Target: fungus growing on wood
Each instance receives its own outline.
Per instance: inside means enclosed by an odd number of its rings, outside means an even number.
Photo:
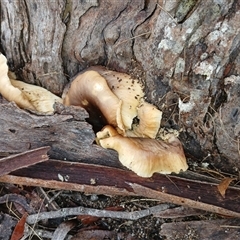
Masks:
[[[135,123],[133,123],[132,128],[132,130],[127,131],[127,136],[134,137],[141,137],[152,138],[152,139],[156,138],[157,134],[159,130],[162,117],[162,112],[158,110],[155,106],[144,101],[143,101],[137,109],[137,116],[139,120],[139,122]]]
[[[54,112],[54,102],[58,102],[62,103],[62,99],[49,91],[41,87],[34,85],[28,84],[24,82],[16,80],[10,79],[12,85],[22,91],[22,93],[23,93],[34,108],[33,110],[40,113],[50,114]],[[23,106],[23,108],[27,109],[27,107]]]
[[[95,71],[90,70],[84,72],[80,74],[74,79],[69,88],[64,99],[64,104],[68,106],[71,105],[84,107],[88,111],[90,118],[94,118],[104,117],[107,123],[124,131],[124,127],[122,123],[121,114],[121,108],[122,102],[111,90],[108,85],[106,81],[99,73]]]
[[[14,79],[10,79],[8,75],[8,68],[7,61],[6,57],[2,54],[0,54],[0,93],[6,100],[15,102],[20,108],[26,109],[34,111],[41,113],[50,114],[54,112],[53,106],[55,102],[62,102],[62,99],[45,89],[38,86],[33,85],[22,82]],[[14,76],[11,73],[10,76]]]
[[[106,120],[106,123],[116,127],[121,134],[125,136],[134,136],[155,138],[160,126],[162,114],[154,105],[144,102],[144,97],[143,86],[139,80],[133,78],[127,74],[109,70],[102,66],[94,66],[89,68],[74,79],[69,89],[64,98],[64,105],[74,105],[83,107],[90,113],[90,122],[97,118],[102,114]],[[133,122],[136,118],[137,124]]]
[[[122,121],[124,126],[126,130],[128,129],[132,129],[132,123],[134,118],[137,117],[137,108],[144,97],[143,86],[138,79],[135,79],[131,77],[131,76],[127,74],[109,70],[102,66],[95,66],[88,68],[90,69],[98,72],[101,76],[105,78],[109,87],[114,94],[118,97],[118,99],[122,100],[122,106],[121,111]]]
[[[155,139],[131,137],[124,137],[119,134],[113,127],[109,126],[105,126],[102,131],[98,132],[96,140],[98,144],[104,148],[115,149],[118,153],[120,162],[126,167],[132,170],[138,175],[142,177],[150,177],[156,172],[164,174],[177,173],[187,170],[188,167],[181,143],[177,137],[172,136],[166,141],[157,140]]]

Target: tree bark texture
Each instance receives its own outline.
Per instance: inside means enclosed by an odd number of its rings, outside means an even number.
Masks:
[[[236,171],[240,168],[240,149],[239,145],[240,131],[240,79],[239,75],[240,69],[240,4],[238,0],[218,1],[214,0],[198,1],[174,0],[170,1],[158,0],[127,0],[123,1],[101,0],[56,0],[52,1],[34,0],[2,0],[0,4],[1,8],[1,48],[9,61],[10,66],[24,81],[43,86],[60,96],[67,81],[80,71],[89,66],[98,64],[107,66],[112,69],[129,73],[141,79],[145,84],[145,91],[148,100],[158,106],[165,113],[161,126],[182,129],[180,137],[184,145],[187,155],[194,161],[204,160],[223,170]]]
[[[49,155],[55,159],[77,161],[88,163],[89,162],[107,166],[120,167],[116,152],[107,150],[100,147],[94,143],[95,135],[90,124],[88,124],[85,120],[89,115],[81,109],[71,111],[71,108],[64,108],[59,107],[58,112],[53,116],[37,116],[17,108],[15,104],[9,103],[7,104],[0,104],[0,130],[1,134],[0,141],[0,156],[8,153],[13,154],[45,146],[50,146],[51,148]]]

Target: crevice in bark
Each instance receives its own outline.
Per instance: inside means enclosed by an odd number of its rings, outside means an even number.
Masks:
[[[115,55],[116,55],[115,50],[115,45],[119,39],[121,35],[121,31],[119,28],[118,36],[110,46],[111,43],[108,43],[106,40],[105,33],[104,33],[110,25],[112,23],[115,21],[117,21],[123,12],[127,9],[128,5],[128,3],[124,8],[120,10],[117,16],[109,21],[103,29],[102,32],[102,36],[104,43],[104,48],[105,58],[104,65],[107,66],[109,65],[114,54]],[[109,55],[109,50],[106,48],[110,48],[111,50]]]
[[[229,8],[227,13],[225,17],[228,19],[231,19],[233,16],[234,18],[234,16],[239,9],[240,5],[240,4],[239,0],[234,0],[230,8]]]

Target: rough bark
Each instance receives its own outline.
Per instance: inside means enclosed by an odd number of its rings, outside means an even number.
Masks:
[[[45,161],[49,160],[48,159],[47,151],[51,148],[48,147],[44,147],[40,148],[32,150],[18,154],[9,156],[10,157],[2,158],[0,160],[0,176],[5,175],[16,170],[21,168],[25,168],[31,165]]]
[[[51,150],[48,152],[51,157],[57,159],[75,161],[88,162],[110,166],[121,166],[117,158],[117,154],[113,151],[109,151],[100,147],[94,143],[95,135],[91,126],[84,120],[89,116],[84,109],[70,109],[60,105],[57,111],[61,113],[56,114],[52,116],[37,116],[20,109],[15,106],[15,104],[10,103],[6,104],[0,104],[0,131],[1,135],[0,142],[0,156],[8,153],[12,154],[26,151],[44,146],[50,146]]]
[[[60,95],[67,79],[72,77],[87,66],[98,64],[106,65],[115,70],[127,72],[136,76],[145,82],[147,99],[164,111],[164,119],[161,126],[182,129],[181,137],[187,154],[194,161],[204,160],[220,169],[235,172],[240,168],[239,153],[239,93],[240,85],[239,81],[240,57],[239,51],[240,45],[240,4],[238,0],[217,1],[213,0],[201,1],[190,1],[192,6],[183,6],[186,1],[176,0],[172,1],[136,0],[117,1],[105,0],[92,0],[80,1],[68,0],[42,1],[18,0],[14,1],[2,0],[0,4],[1,8],[1,47],[8,59],[13,70],[17,71],[24,81],[41,85]],[[231,76],[231,81],[227,83],[226,78]]]

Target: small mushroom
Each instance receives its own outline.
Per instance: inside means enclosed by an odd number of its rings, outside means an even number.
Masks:
[[[125,166],[133,171],[138,175],[142,177],[150,177],[156,172],[164,174],[177,173],[181,171],[186,171],[188,167],[181,143],[177,137],[173,136],[168,138],[168,141],[164,141],[153,139],[146,138],[128,137],[124,137],[119,134],[114,128],[110,126],[105,126],[103,130],[97,133],[97,143],[104,148],[115,149],[118,153],[120,162]]]
[[[90,70],[82,73],[77,76],[72,82],[67,93],[64,98],[64,104],[68,106],[71,105],[80,106],[86,109],[92,118],[97,117],[102,114],[105,119],[107,123],[124,131],[124,127],[122,123],[121,115],[121,111],[122,101],[112,92],[107,83],[105,79],[99,73],[95,71]]]
[[[62,99],[45,89],[38,86],[33,85],[22,82],[14,79],[10,79],[9,76],[14,77],[14,76],[11,72],[8,76],[8,68],[7,61],[6,57],[2,54],[0,54],[0,93],[6,100],[15,102],[20,108],[26,109],[34,111],[41,113],[50,114],[54,112],[53,104],[57,101],[62,103]]]

